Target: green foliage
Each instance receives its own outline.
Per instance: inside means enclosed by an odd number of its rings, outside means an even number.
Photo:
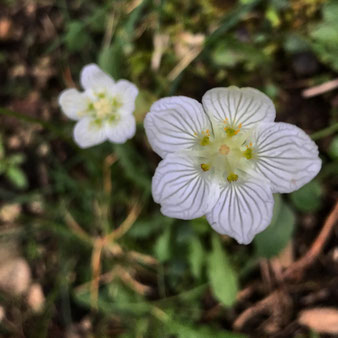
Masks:
[[[15,187],[19,189],[23,189],[27,187],[28,183],[25,172],[19,167],[24,161],[25,159],[23,154],[6,155],[4,145],[2,140],[2,136],[0,134],[0,175],[4,175]]]
[[[189,250],[189,259],[192,275],[197,279],[201,279],[203,265],[206,263],[206,253],[202,244],[199,238],[196,236],[190,241]]]
[[[222,67],[227,67],[231,68],[239,64],[244,64],[244,67],[249,70],[253,70],[260,66],[268,61],[267,56],[258,48],[245,43],[240,42],[234,39],[230,39],[226,40],[223,40],[218,43],[214,49],[211,54],[212,60],[215,66]]]
[[[281,199],[280,195],[275,195],[275,203],[273,217],[271,223],[266,230],[257,235],[254,240],[255,249],[258,256],[267,258],[271,258],[279,254],[286,246],[292,237],[296,221],[294,213],[290,207]]]
[[[170,245],[171,229],[170,227],[166,227],[158,238],[155,244],[154,249],[155,255],[159,260],[160,262],[164,262],[168,260],[171,256],[171,247]]]
[[[214,295],[218,301],[220,301],[223,305],[228,307],[232,306],[235,301],[238,290],[238,284],[237,275],[230,262],[225,251],[223,249],[218,234],[213,234],[212,239],[212,249],[211,253],[207,257],[208,263],[208,267],[207,272],[211,287]]]
[[[65,35],[65,42],[67,49],[71,52],[75,52],[80,51],[84,48],[88,48],[91,41],[90,37],[87,32],[85,25],[82,22],[78,21],[71,21],[67,27],[67,31]]]
[[[334,159],[338,159],[338,136],[335,136],[332,141],[329,147],[329,148],[328,152],[330,156]]]
[[[315,212],[319,210],[322,204],[322,199],[323,191],[321,185],[318,180],[315,180],[310,182],[298,190],[292,193],[290,196],[292,202],[297,209],[304,212]]]
[[[338,33],[337,35],[338,27],[338,23],[337,19],[338,15],[338,5],[336,1],[331,0],[324,5],[322,10],[323,20],[313,27],[310,34],[313,40],[312,46],[314,50],[322,61],[323,62],[329,64],[334,70],[338,71]]]

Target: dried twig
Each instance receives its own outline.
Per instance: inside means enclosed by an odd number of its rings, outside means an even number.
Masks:
[[[305,269],[314,262],[319,255],[323,248],[325,243],[338,220],[338,200],[327,218],[322,229],[310,248],[304,256],[290,265],[280,277],[280,282],[293,278],[302,274]],[[286,293],[279,289],[271,293],[266,297],[244,311],[238,316],[233,325],[237,330],[243,327],[246,322],[252,317],[265,311],[270,307],[276,305],[276,301],[284,299],[286,297]]]
[[[141,207],[137,201],[133,206],[127,217],[118,228],[109,234],[104,237],[105,244],[106,243],[108,243],[117,239],[123,236],[132,226],[138,217],[141,211]]]
[[[103,241],[101,238],[97,238],[99,239],[95,240],[94,247],[92,253],[91,261],[92,275],[92,279],[91,283],[90,292],[91,306],[97,309],[98,295],[99,282],[99,278],[101,271],[101,255],[103,247]]]
[[[266,311],[266,310],[270,310],[280,301],[283,296],[284,298],[284,292],[280,291],[281,290],[276,290],[260,301],[256,303],[255,304],[244,311],[237,317],[233,325],[234,329],[238,330],[242,328],[247,321],[255,315],[259,314]]]
[[[338,200],[327,218],[322,229],[310,248],[304,256],[292,264],[290,266],[283,274],[282,277],[284,279],[290,278],[300,274],[310,265],[312,264],[314,260],[318,257],[324,246],[324,245],[337,222],[338,218]]]
[[[338,88],[338,79],[334,79],[334,80],[329,81],[319,85],[303,90],[302,95],[304,98],[308,98],[322,94],[332,90],[336,88]]]

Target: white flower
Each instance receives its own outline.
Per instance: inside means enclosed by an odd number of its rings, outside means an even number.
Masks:
[[[59,104],[64,112],[70,119],[77,120],[74,130],[74,140],[81,148],[85,148],[99,144],[107,140],[107,139],[114,143],[123,143],[135,135],[136,127],[135,119],[132,113],[135,108],[135,100],[138,94],[138,90],[136,86],[127,80],[120,80],[116,82],[110,76],[105,73],[95,64],[89,64],[82,69],[80,79],[84,92],[80,92],[75,89],[67,89],[62,92],[59,97]]]
[[[217,232],[228,235],[245,244],[250,243],[256,234],[264,230],[270,223],[273,210],[273,193],[288,193],[298,189],[316,176],[321,167],[317,146],[302,130],[295,126],[285,123],[275,123],[275,109],[271,100],[264,94],[254,88],[244,88],[230,87],[210,89],[202,98],[203,105],[193,99],[181,96],[165,98],[154,103],[145,119],[145,130],[152,148],[163,158],[155,172],[152,184],[152,191],[155,202],[161,204],[161,210],[164,215],[182,219],[192,219],[206,215],[208,221]]]

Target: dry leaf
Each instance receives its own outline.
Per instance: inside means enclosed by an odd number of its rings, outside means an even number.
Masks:
[[[299,323],[310,328],[311,329],[319,333],[330,334],[338,334],[338,310],[334,308],[313,308],[301,312],[299,319],[298,318]]]

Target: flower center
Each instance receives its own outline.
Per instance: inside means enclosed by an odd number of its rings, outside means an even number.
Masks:
[[[197,155],[200,161],[201,170],[212,172],[222,180],[226,180],[231,183],[237,181],[241,174],[253,165],[254,149],[249,141],[249,131],[241,131],[241,124],[237,126],[227,126],[217,125],[212,135],[208,132],[204,131],[199,134],[199,143],[197,147]]]
[[[100,125],[104,122],[114,123],[118,121],[120,117],[118,111],[122,104],[118,97],[113,97],[104,92],[94,92],[91,96],[91,100],[88,105],[87,112],[88,115],[94,118],[94,122],[96,125]]]

